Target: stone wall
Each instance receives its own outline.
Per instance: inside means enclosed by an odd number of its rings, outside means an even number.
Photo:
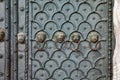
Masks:
[[[114,28],[114,32],[116,40],[115,51],[114,49],[113,63],[113,80],[120,80],[120,0],[115,0],[114,3],[113,17]]]

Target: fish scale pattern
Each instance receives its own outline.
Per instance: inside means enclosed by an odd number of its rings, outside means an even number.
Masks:
[[[108,78],[108,49],[108,14],[108,7],[107,9],[108,4],[108,0],[32,0],[31,2],[30,15],[32,19],[31,24],[31,45],[32,53],[31,51],[32,58],[31,63],[32,61],[32,79],[35,80],[107,80]],[[58,31],[62,31],[66,34],[65,41],[61,43],[59,43],[54,41],[53,38],[54,34]],[[36,34],[40,31],[44,31],[47,35],[46,40],[42,43],[36,43],[35,38]],[[75,43],[70,41],[70,37],[72,33],[73,33],[76,32],[80,33],[81,38],[79,43]],[[91,42],[89,37],[92,32],[96,32],[98,35],[99,39],[97,42],[93,43]]]

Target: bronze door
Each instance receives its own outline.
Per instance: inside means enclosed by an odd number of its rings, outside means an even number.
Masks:
[[[0,66],[0,80],[43,80],[111,80],[112,74],[112,70],[111,65],[112,59],[112,0],[10,0],[6,0],[1,2],[1,4],[4,4],[3,11],[4,11],[3,15],[5,16],[5,21],[0,19],[0,23],[1,22],[5,23],[5,25],[0,24],[2,28],[0,30],[0,53],[0,64],[5,64]]]

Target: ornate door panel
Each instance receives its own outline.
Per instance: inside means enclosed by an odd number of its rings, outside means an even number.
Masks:
[[[111,18],[111,1],[109,0],[31,0],[29,4],[29,18],[30,22],[29,31],[29,54],[31,58],[31,78],[34,80],[109,80],[110,78],[110,59],[111,49],[110,51],[111,45],[111,22],[110,24]]]
[[[5,75],[7,76],[6,80],[62,80],[111,80],[112,74],[111,62],[112,62],[112,26],[112,0],[12,0],[11,4],[11,12],[12,10],[11,19],[11,25],[10,29],[11,39],[11,44],[9,48],[11,47],[11,68],[7,68],[7,70],[11,72],[10,76]],[[8,2],[7,0],[6,3]]]

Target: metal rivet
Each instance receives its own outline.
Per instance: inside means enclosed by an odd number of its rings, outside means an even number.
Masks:
[[[4,73],[2,72],[0,72],[0,77],[3,77]]]
[[[25,27],[20,27],[20,30],[23,30],[24,28]]]
[[[37,7],[35,7],[34,10],[37,10]]]
[[[4,58],[3,57],[2,53],[1,55],[0,53],[0,59]]]
[[[20,80],[24,80],[22,77]]]
[[[20,10],[23,11],[24,11],[24,7],[21,7]]]
[[[2,16],[0,19],[0,22],[4,21],[4,18]]]
[[[19,59],[22,59],[23,58],[23,54],[20,54],[19,57]]]

